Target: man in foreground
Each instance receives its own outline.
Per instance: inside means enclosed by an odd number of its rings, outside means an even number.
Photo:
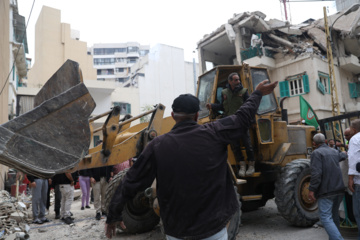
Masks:
[[[325,144],[325,137],[322,133],[318,133],[313,138],[313,143],[316,148],[311,155],[311,177],[309,189],[309,199],[313,201],[318,200],[319,217],[330,239],[343,239],[339,231],[340,222],[338,210],[344,195],[345,188],[339,163],[342,160],[346,159],[346,154],[338,151],[330,147]]]
[[[125,177],[123,182],[119,185],[109,206],[105,230],[108,238],[113,236],[117,221],[124,229],[121,213],[127,201],[131,200],[138,191],[143,191],[152,184],[153,180],[157,178],[157,194],[161,210],[160,212],[166,234],[168,239],[180,239],[185,238],[202,239],[216,236],[218,240],[227,239],[226,225],[239,207],[238,200],[235,194],[230,172],[227,163],[227,145],[240,137],[250,125],[259,106],[262,96],[270,94],[277,85],[277,82],[267,84],[268,79],[259,84],[249,98],[235,114],[211,123],[203,125],[197,124],[199,105],[199,99],[189,94],[184,94],[175,99],[172,106],[172,116],[177,123],[169,133],[157,137],[149,143]]]

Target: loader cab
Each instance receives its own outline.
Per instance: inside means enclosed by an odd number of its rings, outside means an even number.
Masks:
[[[224,116],[222,112],[211,113],[206,107],[206,103],[222,103],[221,91],[225,88],[228,82],[228,77],[231,73],[235,72],[239,73],[240,79],[243,86],[248,89],[250,95],[262,80],[269,79],[269,76],[266,68],[250,67],[245,64],[241,66],[217,66],[199,77],[197,96],[200,101],[199,122],[205,123]],[[280,109],[274,93],[272,93],[262,98],[256,117],[256,133],[262,144],[266,144],[273,143],[274,139],[273,123],[275,114],[281,111]]]

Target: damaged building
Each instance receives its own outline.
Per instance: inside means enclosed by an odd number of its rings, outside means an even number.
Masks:
[[[320,119],[332,116],[331,86],[329,76],[329,70],[326,47],[327,40],[325,32],[324,19],[315,20],[310,19],[298,25],[291,25],[287,22],[273,19],[267,21],[264,12],[246,12],[237,14],[226,23],[210,34],[204,36],[198,43],[200,75],[210,69],[206,69],[209,63],[215,65],[238,65],[243,62],[255,67],[267,67],[271,81],[279,81],[279,87],[275,90],[278,98],[288,97],[283,101],[283,108],[288,110],[288,122],[294,124],[301,122],[299,102],[299,95],[303,96],[311,105]],[[341,12],[328,17],[329,25],[333,42],[333,50],[334,68],[340,109],[341,113],[360,111],[360,104],[358,100],[360,96],[360,66],[359,62],[360,50],[359,36],[360,32],[360,9],[346,15]]]

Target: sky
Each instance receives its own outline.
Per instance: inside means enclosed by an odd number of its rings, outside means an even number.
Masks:
[[[29,18],[27,29],[27,38],[29,50],[27,57],[34,58],[34,39],[35,25],[43,5],[61,10],[61,22],[70,24],[71,29],[80,31],[80,40],[86,42],[89,47],[96,43],[114,43],[137,42],[143,45],[153,46],[159,43],[184,49],[185,60],[191,62],[193,58],[197,59],[197,44],[205,34],[209,34],[225,23],[236,14],[246,12],[261,11],[267,16],[265,20],[274,19],[285,20],[283,4],[278,0],[189,0],[176,1],[172,0],[67,0],[36,0],[29,20],[31,8],[34,0],[18,0],[19,14],[24,16],[27,22]],[[328,14],[336,13],[335,1],[318,1],[314,2],[291,2],[288,15],[293,25],[311,18],[323,18],[323,6],[328,7]]]

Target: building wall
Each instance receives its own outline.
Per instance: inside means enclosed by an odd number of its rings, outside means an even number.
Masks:
[[[341,11],[346,9],[350,7],[351,6],[356,3],[360,3],[360,0],[336,0],[336,7],[337,11]]]
[[[0,35],[0,91],[2,90],[0,97],[0,110],[1,108],[0,117],[0,123],[4,123],[8,121],[8,101],[9,85],[9,81],[6,81],[10,70],[11,69],[10,64],[10,57],[9,34],[9,17],[10,5],[8,0],[3,0],[5,1],[0,1],[0,30],[1,34]]]
[[[333,116],[332,115],[332,107],[331,94],[327,94],[323,95],[317,88],[316,82],[319,78],[318,72],[328,73],[329,71],[327,62],[317,57],[304,56],[297,59],[286,62],[276,64],[277,68],[269,72],[272,81],[284,81],[286,77],[292,76],[306,71],[306,72],[309,77],[309,81],[310,93],[301,94],[305,100],[309,102],[319,119]],[[356,100],[350,100],[348,87],[346,82],[351,80],[354,75],[335,66],[335,74],[338,96],[340,107],[340,112],[345,113],[344,104],[349,101],[353,101],[356,102]],[[284,101],[283,107],[288,110],[288,117],[289,123],[292,123],[301,121],[300,115],[300,110],[299,95],[287,97]],[[280,97],[280,86],[275,89],[277,97]]]
[[[11,71],[10,56],[12,47],[9,43],[10,37],[10,20],[9,22],[10,16],[10,7],[9,0],[0,1],[0,62],[0,91],[2,91],[0,97],[0,125],[8,121],[8,112],[9,82],[7,79],[10,69]],[[5,175],[8,168],[4,165],[0,165],[0,190],[3,190],[4,188]]]
[[[92,56],[87,54],[87,47],[86,42],[84,42],[71,38],[71,29],[69,24],[61,23],[61,10],[56,9],[45,6],[44,5],[36,23],[35,32],[35,57],[34,64],[28,74],[28,87],[36,87],[40,88],[61,66],[67,59],[70,59],[76,61],[80,64],[80,68],[82,69],[83,79],[96,79],[96,70],[92,66]]]
[[[194,89],[192,71],[193,73],[192,67],[184,62],[184,53],[183,49],[160,44],[153,46],[150,50],[148,58],[149,62],[145,67],[145,78],[139,78],[140,107],[161,103],[166,106],[165,112],[165,116],[170,116],[171,112],[171,106],[174,99],[181,94],[188,93],[194,93]]]

